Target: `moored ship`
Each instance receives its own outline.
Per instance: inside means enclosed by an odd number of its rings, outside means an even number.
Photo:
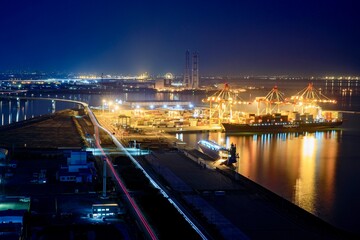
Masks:
[[[210,140],[200,140],[198,143],[198,145],[202,152],[215,160],[224,159],[222,160],[227,160],[229,157],[229,150],[226,148],[221,146],[215,142]]]
[[[288,116],[284,115],[269,115],[253,117],[252,119],[247,119],[247,121],[243,123],[222,123],[222,125],[226,134],[232,134],[257,133],[270,133],[293,132],[313,132],[315,131],[332,129],[341,125],[343,121],[342,122],[341,114],[337,112],[328,112],[330,116],[336,113],[336,117],[330,118],[323,118],[313,119],[312,115],[297,115],[294,120],[288,120]]]
[[[333,111],[323,111],[319,104],[333,104],[337,102],[330,99],[314,88],[313,83],[309,83],[309,85],[295,95],[288,98],[275,85],[265,97],[256,97],[253,102],[247,102],[242,100],[230,90],[229,84],[225,84],[224,89],[209,97],[203,101],[209,102],[210,112],[210,121],[221,123],[224,130],[227,134],[260,133],[297,132],[310,132],[329,129],[337,127],[342,124],[342,116],[341,112]],[[235,108],[235,105],[243,105],[242,109]],[[249,106],[253,103],[253,107]]]

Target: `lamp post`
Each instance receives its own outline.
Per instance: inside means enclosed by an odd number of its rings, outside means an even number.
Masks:
[[[119,123],[118,114],[119,107],[120,106],[116,105],[114,110],[115,124],[118,130],[119,127]]]
[[[102,111],[104,114],[105,103],[106,105],[106,100],[104,98],[102,101]]]
[[[103,190],[101,198],[103,199],[107,199],[108,198],[106,194],[106,187],[107,175],[106,171],[107,165],[105,157],[102,157],[103,163]]]
[[[111,101],[110,100],[108,104],[109,110],[110,113],[111,111],[111,105],[114,103]]]

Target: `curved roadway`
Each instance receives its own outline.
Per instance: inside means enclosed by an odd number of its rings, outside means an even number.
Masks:
[[[33,100],[47,100],[56,101],[69,102],[81,105],[86,109],[91,120],[94,126],[95,135],[95,139],[96,145],[102,154],[102,156],[108,165],[118,184],[124,193],[128,201],[132,207],[135,212],[137,217],[140,221],[148,236],[152,239],[158,239],[148,222],[134,200],[130,195],[126,188],[124,183],[120,178],[112,163],[102,148],[100,144],[99,137],[99,133],[98,129],[100,128],[106,132],[112,139],[115,145],[120,149],[127,154],[127,155],[131,160],[144,174],[155,188],[159,189],[161,193],[177,210],[185,219],[191,226],[199,235],[203,239],[208,239],[205,235],[193,222],[190,218],[191,218],[185,211],[183,207],[179,204],[167,194],[163,187],[156,183],[155,181],[145,170],[122,145],[109,131],[100,125],[96,118],[94,114],[87,103],[79,101],[73,100],[53,98],[30,97],[12,96],[1,96],[0,94],[0,98],[20,99]]]

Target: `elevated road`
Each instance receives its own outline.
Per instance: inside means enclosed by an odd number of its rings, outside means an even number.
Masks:
[[[161,193],[177,210],[200,236],[203,239],[209,239],[205,235],[199,228],[198,226],[193,223],[190,216],[183,211],[183,207],[177,203],[175,199],[173,199],[166,193],[165,188],[159,185],[145,170],[134,158],[122,145],[112,133],[105,128],[100,125],[97,120],[95,116],[89,107],[86,107],[91,120],[96,127],[101,129],[107,133],[112,139],[115,145],[123,152],[125,152],[130,159],[143,173],[148,179],[153,186],[158,189]],[[105,152],[101,150],[112,173],[120,186],[126,194],[126,196],[131,204],[132,204],[135,210],[138,209],[135,202],[131,197],[126,189],[125,185],[122,182],[113,166],[112,162],[107,158]],[[102,149],[99,143],[98,128],[95,132],[96,140],[96,145]],[[146,224],[145,227],[147,229]]]
[[[103,159],[108,166],[118,185],[123,192],[128,202],[135,214],[146,234],[149,239],[158,239],[158,238],[149,224],[147,220],[126,188],[124,183],[120,178],[111,161],[107,156],[105,152],[100,143],[99,134],[99,129],[101,129],[107,133],[112,139],[115,145],[130,158],[133,163],[141,170],[148,179],[153,186],[158,189],[161,193],[177,210],[191,226],[199,235],[203,239],[209,239],[190,218],[192,217],[182,210],[183,208],[173,199],[167,194],[163,187],[157,184],[157,183],[145,170],[128,152],[116,138],[112,134],[112,133],[102,126],[99,123],[94,114],[87,103],[79,101],[73,100],[54,98],[28,97],[3,95],[0,95],[0,99],[33,100],[42,100],[55,101],[68,102],[78,104],[82,106],[87,112],[92,122],[94,127],[95,137],[95,144],[101,153]]]

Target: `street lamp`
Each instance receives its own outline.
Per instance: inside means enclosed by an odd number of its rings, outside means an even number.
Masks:
[[[109,108],[109,112],[111,112],[111,105],[114,103],[111,101],[110,100],[108,104]]]
[[[105,103],[106,105],[106,100],[104,98],[102,101],[102,111],[104,114]]]

